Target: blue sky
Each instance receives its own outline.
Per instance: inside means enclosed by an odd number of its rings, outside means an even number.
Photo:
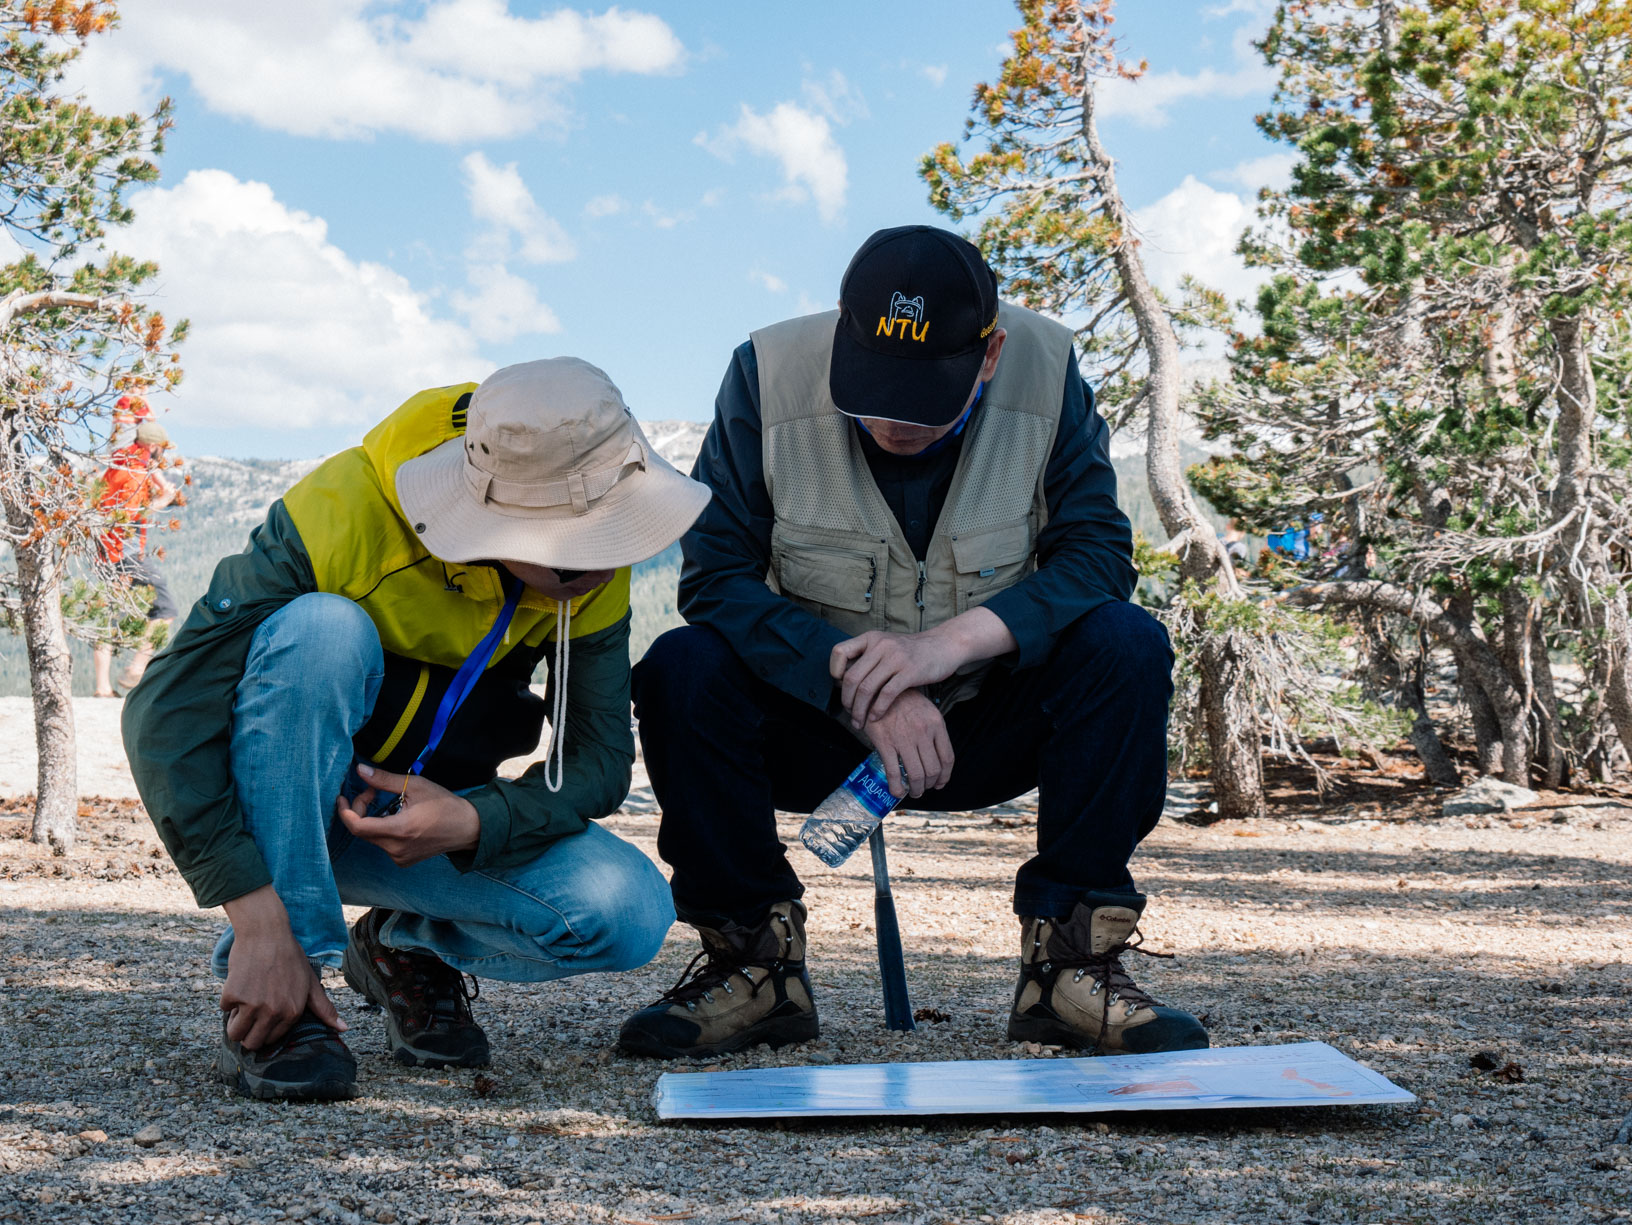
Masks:
[[[567,10],[524,0],[284,0],[124,0],[122,27],[95,41],[73,79],[101,107],[124,109],[172,96],[176,120],[159,185],[136,198],[137,220],[115,245],[160,260],[162,308],[193,320],[183,387],[169,402],[170,431],[185,453],[309,457],[347,446],[416,388],[478,377],[507,362],[571,352],[605,367],[640,417],[706,419],[731,351],[755,327],[832,304],[848,256],[876,227],[936,221],[915,170],[923,152],[961,134],[973,84],[996,75],[1016,12],[997,0],[897,4],[655,3]],[[1143,229],[1153,275],[1171,285],[1186,270],[1238,294],[1253,283],[1230,252],[1260,186],[1284,179],[1289,159],[1251,126],[1273,83],[1247,42],[1267,20],[1264,0],[1146,0],[1123,5],[1118,25],[1130,57],[1150,60],[1150,74],[1136,86],[1115,85],[1102,106],[1102,131]]]

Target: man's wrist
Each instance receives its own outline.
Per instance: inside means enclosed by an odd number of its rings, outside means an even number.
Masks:
[[[988,609],[977,607],[956,616],[927,632],[939,636],[941,644],[954,660],[948,674],[970,664],[982,663],[1014,651],[1018,645],[1014,636],[1002,619]]]
[[[223,904],[234,931],[237,939],[254,939],[286,934],[291,931],[286,910],[272,885],[268,884]]]

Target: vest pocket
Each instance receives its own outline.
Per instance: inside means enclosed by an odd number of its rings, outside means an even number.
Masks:
[[[879,569],[877,557],[870,552],[793,539],[779,534],[772,547],[772,567],[777,589],[829,619],[822,610],[833,609],[853,613],[871,614],[878,586]]]
[[[956,612],[961,613],[981,604],[998,592],[1017,583],[1034,569],[1034,536],[1030,518],[975,533],[961,533],[952,539],[951,546],[956,572]]]

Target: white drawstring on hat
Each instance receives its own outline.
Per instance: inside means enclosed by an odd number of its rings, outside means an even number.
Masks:
[[[572,613],[570,597],[557,603],[557,638],[555,658],[555,697],[552,717],[551,742],[546,763],[545,780],[548,791],[558,793],[564,784],[564,749],[566,734],[567,685],[570,654],[568,643]],[[552,781],[551,775],[552,769],[555,776]]]

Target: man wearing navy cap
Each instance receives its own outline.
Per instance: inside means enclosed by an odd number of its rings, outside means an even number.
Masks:
[[[1078,370],[1070,329],[998,298],[996,277],[968,241],[930,226],[905,226],[872,234],[844,273],[839,309],[760,329],[733,355],[694,474],[715,496],[684,539],[679,608],[690,624],[659,637],[633,675],[645,759],[664,815],[659,837],[680,918],[698,928],[704,949],[678,985],[623,1024],[621,1047],[657,1057],[702,1056],[817,1037],[818,1018],[805,965],[804,891],[776,834],[775,810],[812,811],[873,748],[888,766],[895,793],[928,810],[976,810],[1039,788],[1038,853],[1018,869],[1013,904],[1021,924],[1020,978],[1007,1028],[1011,1039],[1127,1053],[1205,1047],[1208,1036],[1192,1015],[1156,1003],[1122,966],[1144,907],[1127,862],[1163,810],[1172,654],[1163,628],[1130,600],[1135,583],[1129,523],[1117,506],[1106,427]]]

